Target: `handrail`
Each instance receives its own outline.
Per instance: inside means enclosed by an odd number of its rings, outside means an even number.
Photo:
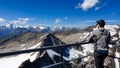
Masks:
[[[33,52],[46,50],[51,49],[57,48],[61,48],[73,46],[79,46],[83,44],[88,44],[88,42],[79,42],[81,43],[69,44],[64,44],[53,46],[48,46],[34,49],[23,50],[11,52],[0,53],[0,57],[3,57],[13,55],[25,53],[28,53]]]
[[[59,48],[63,48],[73,46],[81,46],[83,44],[88,44],[88,42],[79,42],[81,43],[69,44],[64,44],[53,46],[47,46],[39,48],[33,49],[23,50],[11,52],[0,53],[0,57],[4,57],[7,56],[20,54],[33,52],[46,50],[51,49]],[[86,56],[85,56],[74,59],[66,61],[61,61],[58,63],[52,64],[47,66],[41,67],[44,68],[49,68],[55,66],[64,64],[69,62],[72,61],[84,58],[90,56],[94,56],[92,55],[88,55]],[[107,56],[115,58],[120,59],[120,58],[113,56],[109,55]]]
[[[66,61],[61,62],[49,65],[42,67],[43,68],[47,68],[59,65],[67,63],[71,61],[72,61],[84,58],[90,56],[94,56],[92,55],[88,55],[86,56],[85,56],[73,59]]]
[[[48,68],[59,65],[67,63],[71,61],[72,61],[84,58],[89,56],[93,56],[94,54],[90,55],[89,55],[77,58],[70,60],[57,63],[49,65],[42,67],[43,68]],[[110,57],[115,58],[120,60],[120,58],[110,55],[107,56]]]
[[[57,48],[61,48],[73,46],[79,46],[83,44],[87,44],[89,42],[79,42],[81,43],[69,44],[65,44],[53,46],[48,46],[34,49],[24,50],[17,51],[11,52],[0,53],[0,57],[4,57],[7,56],[20,54],[33,52],[46,50],[51,49]]]

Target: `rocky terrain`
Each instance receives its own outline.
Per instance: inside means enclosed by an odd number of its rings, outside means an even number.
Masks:
[[[0,51],[1,53],[6,52],[12,51],[23,50],[37,48],[47,46],[63,44],[69,44],[81,42],[83,40],[89,35],[90,31],[92,31],[93,27],[89,27],[83,30],[79,30],[77,29],[69,30],[55,31],[49,34],[38,32],[26,32],[19,35],[16,35],[8,38],[2,39],[2,41],[0,43]],[[10,57],[11,56],[4,58],[0,58],[0,66],[1,64],[3,68],[9,68],[10,66],[14,66],[12,68],[20,67],[21,68],[36,68],[43,67],[47,65],[56,63],[60,62],[60,54],[61,50],[59,49],[52,49],[50,50],[39,52],[24,54],[12,56]],[[73,59],[80,57],[85,56],[89,54],[93,54],[93,45],[91,44],[86,44],[79,47],[71,47],[65,48],[62,50],[64,54],[62,58],[65,61]],[[113,57],[107,57],[105,61],[105,66],[109,67],[110,68],[120,68],[120,63],[118,59],[114,58],[115,57],[113,56],[120,57],[120,54],[119,47],[116,48],[114,45],[109,45],[110,48],[109,55],[112,55]],[[66,64],[68,65],[62,65],[63,67],[61,68],[93,68],[94,66],[94,61],[93,57],[89,56],[91,57],[87,57],[78,61],[74,61],[69,63]],[[105,28],[109,30],[111,33],[112,39],[111,37],[112,42],[115,42],[120,41],[120,26],[116,25],[107,25]],[[14,61],[16,60],[11,61],[11,59],[18,59],[18,62]],[[8,67],[4,67],[6,66],[4,65],[8,64]],[[61,66],[57,66],[57,68],[59,67]],[[9,64],[10,62],[11,64],[11,65]],[[20,57],[23,56],[25,57]],[[7,62],[4,61],[6,60]],[[56,68],[55,66],[54,68]],[[23,59],[20,59],[21,58]]]

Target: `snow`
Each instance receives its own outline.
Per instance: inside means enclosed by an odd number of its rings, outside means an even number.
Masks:
[[[109,30],[110,30],[111,36],[115,35],[117,33],[116,29],[120,29],[120,27],[117,25],[106,25],[105,28]],[[119,68],[119,63],[118,59],[115,58],[114,61],[115,61],[115,65],[116,67],[114,68]],[[120,57],[120,55],[116,50],[115,55],[116,57]],[[118,37],[113,37],[112,39],[113,41],[118,39]],[[111,48],[114,46],[110,45],[108,46]],[[118,33],[119,35],[120,38],[120,32]],[[111,52],[110,49],[109,52]]]
[[[50,49],[48,50],[46,50],[49,56],[52,57],[55,55],[60,56],[61,56],[61,55],[54,51]],[[62,57],[66,60],[68,60],[70,59],[64,56]]]
[[[19,28],[29,28],[29,26],[20,26],[19,24]]]
[[[43,29],[42,30],[46,28],[42,26],[40,26],[39,29]]]
[[[21,46],[22,47],[26,45],[24,44],[23,44],[19,46]]]
[[[33,54],[32,56],[32,53],[31,53],[29,58],[32,63],[36,58],[39,52],[35,52],[34,56]]]
[[[119,35],[119,39],[120,37],[120,30],[119,33],[118,32]]]
[[[119,60],[115,58],[114,60],[115,62],[115,68],[120,68],[119,65]],[[115,53],[116,57],[120,57],[120,54],[117,52]]]
[[[14,57],[6,58],[0,58],[0,67],[3,68],[18,68],[19,65],[20,67],[20,64],[24,61],[29,58],[29,55],[27,54],[22,54]]]
[[[52,31],[56,31],[69,29],[68,27],[63,26],[59,27],[61,26],[54,26],[52,29]]]
[[[32,49],[36,48],[41,45],[41,42],[40,42],[35,45],[27,49]]]
[[[6,28],[10,28],[10,24],[6,24]]]
[[[112,40],[115,41],[113,40],[118,40],[118,38],[117,37],[113,37]]]
[[[70,54],[68,55],[70,56],[64,56],[62,57],[66,60],[70,60],[75,59],[80,57],[87,56],[89,52],[90,53],[93,53],[94,50],[94,46],[91,44],[84,44],[86,45],[82,45],[83,49],[83,51],[80,51],[73,48],[68,48],[66,49],[66,53]],[[53,57],[53,55],[55,55],[59,56],[61,55],[52,50],[47,50],[48,55],[51,57]],[[83,57],[83,61],[88,61],[89,57],[85,57],[84,59]]]
[[[117,25],[106,25],[105,28],[109,30],[111,34],[111,36],[112,36],[117,33],[116,30],[117,29],[119,29],[120,27]]]
[[[75,48],[73,48],[69,50],[69,55],[70,53],[69,59],[71,60],[72,59],[79,58],[82,53],[82,52],[79,51],[74,49]]]
[[[112,45],[107,45],[111,48],[114,46]]]
[[[54,56],[52,55],[56,55],[59,56],[61,55],[56,52],[50,49],[51,50],[46,50],[49,56],[52,57]]]
[[[120,28],[118,25],[106,25],[105,27],[106,29],[110,29],[114,30],[115,28],[118,29]]]
[[[32,63],[36,58],[39,52],[32,52],[31,51],[30,56],[29,58]],[[28,49],[32,49],[40,47],[41,43],[40,41],[39,43],[38,43],[34,46],[33,46]],[[35,53],[34,54],[34,55],[31,54]]]
[[[18,68],[22,62],[28,59],[30,59],[31,62],[35,60],[38,53],[39,52],[34,52],[30,53],[27,53],[18,55],[13,57],[12,55],[12,57],[4,58],[0,58],[0,67],[3,68]],[[36,44],[36,45],[29,48],[28,49],[38,48],[37,47],[42,43],[40,42]],[[22,46],[22,45],[21,44],[21,46]]]
[[[6,24],[5,27],[10,29],[14,28],[12,29],[15,29],[19,26],[12,24]]]
[[[86,32],[82,33],[78,33],[79,38],[84,40],[90,33],[89,32]]]
[[[86,57],[87,53],[93,53],[94,51],[94,45],[92,44],[84,44],[83,46],[82,44],[84,54]]]
[[[36,29],[38,27],[35,26],[31,26]]]

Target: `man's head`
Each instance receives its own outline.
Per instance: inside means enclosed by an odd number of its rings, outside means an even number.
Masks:
[[[104,27],[105,25],[105,21],[103,20],[97,20],[99,21],[95,21],[97,22],[96,26],[99,28],[100,27]]]

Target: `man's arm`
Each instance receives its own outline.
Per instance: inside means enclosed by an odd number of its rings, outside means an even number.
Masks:
[[[111,36],[109,31],[108,36],[108,40],[107,38],[108,44],[109,44],[111,40]]]
[[[86,42],[93,42],[94,32],[91,32],[86,39]]]

